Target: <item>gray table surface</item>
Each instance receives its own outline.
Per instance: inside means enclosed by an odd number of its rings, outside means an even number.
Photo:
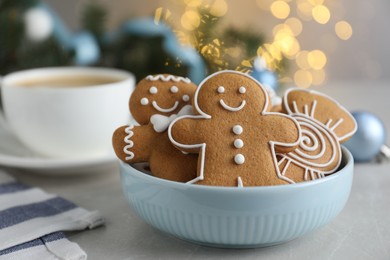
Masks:
[[[140,219],[128,206],[122,194],[119,177],[118,169],[115,164],[110,170],[91,175],[78,175],[58,177],[39,175],[13,169],[8,170],[18,179],[30,185],[38,186],[49,192],[58,194],[89,210],[99,210],[106,220],[106,225],[97,229],[67,234],[70,240],[76,242],[87,252],[89,259],[188,259],[192,258],[259,259],[373,259],[390,259],[390,162],[380,164],[374,163],[356,164],[355,168],[353,188],[348,202],[345,208],[335,220],[326,226],[308,235],[285,244],[273,247],[243,250],[210,248],[191,244],[166,235],[152,228]],[[367,110],[376,113],[390,129],[390,83],[368,82],[339,82],[319,88],[319,90],[332,96],[338,100],[350,110]]]

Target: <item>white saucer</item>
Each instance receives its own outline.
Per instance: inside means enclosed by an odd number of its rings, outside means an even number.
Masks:
[[[21,143],[9,130],[1,118],[0,119],[0,166],[22,169],[37,173],[49,175],[58,175],[79,174],[96,173],[115,166],[117,160],[114,153],[103,156],[84,158],[49,158],[35,153]]]

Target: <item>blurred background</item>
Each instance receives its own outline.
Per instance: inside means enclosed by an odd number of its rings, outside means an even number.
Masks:
[[[278,1],[264,0],[239,1],[227,0],[161,0],[157,1],[101,0],[76,0],[58,1],[54,0],[34,1],[22,0],[18,3],[31,2],[49,7],[51,13],[61,20],[68,33],[88,31],[98,43],[96,50],[88,47],[88,37],[78,35],[72,43],[72,53],[48,65],[72,62],[83,65],[95,65],[112,66],[136,70],[140,67],[139,76],[165,69],[169,72],[179,74],[189,74],[193,77],[203,77],[196,70],[205,70],[205,74],[222,69],[235,69],[250,73],[257,70],[268,70],[274,74],[280,84],[295,85],[302,87],[320,86],[332,81],[368,81],[390,79],[390,32],[388,26],[390,22],[390,2],[386,0],[358,1],[350,0],[282,0]],[[194,53],[175,56],[164,47],[164,40],[159,40],[155,36],[174,37],[162,29],[148,28],[152,25],[168,25],[180,47],[191,46],[204,62],[204,67]],[[136,65],[154,56],[154,64],[161,63],[161,67],[151,68],[150,64]],[[0,13],[4,13],[10,7],[5,4],[6,0],[0,6]],[[19,59],[33,59],[37,56],[31,54]],[[140,23],[146,17],[151,17],[150,23]],[[161,52],[170,52],[170,57],[160,56]],[[65,37],[57,37],[57,41],[63,44]],[[14,67],[0,72],[4,73],[17,69]],[[39,14],[36,21],[32,18],[33,24],[39,24]],[[138,23],[128,24],[136,19]],[[3,68],[10,63],[3,62]],[[161,45],[162,51],[156,51]],[[144,53],[153,52],[149,56]]]

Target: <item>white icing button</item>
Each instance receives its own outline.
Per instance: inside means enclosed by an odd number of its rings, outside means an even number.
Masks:
[[[177,93],[179,89],[178,88],[177,86],[172,86],[170,89],[171,92],[173,93]]]
[[[190,99],[189,95],[183,95],[182,99],[184,100],[182,101],[188,102]]]
[[[243,86],[242,85],[239,89],[239,93],[243,94],[246,93],[246,88]]]
[[[225,88],[223,86],[219,86],[217,90],[217,92],[221,94],[225,92]]]
[[[145,97],[141,99],[140,102],[142,105],[148,105],[149,101],[146,97]]]
[[[243,147],[244,146],[244,142],[240,139],[236,139],[235,141],[234,139],[234,147],[238,149]]]
[[[241,154],[237,154],[236,156],[235,154],[234,160],[236,164],[240,165],[244,163],[245,161],[245,157]]]
[[[149,89],[149,92],[152,94],[156,94],[158,91],[157,87],[153,86]]]
[[[242,134],[243,130],[242,126],[238,125],[235,125],[232,129],[233,133],[237,135],[238,135]]]

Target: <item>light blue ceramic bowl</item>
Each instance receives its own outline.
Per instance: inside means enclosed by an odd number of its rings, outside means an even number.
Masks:
[[[325,178],[304,183],[276,186],[238,188],[230,187],[218,187],[186,184],[169,181],[150,176],[129,165],[121,163],[121,174],[123,190],[131,208],[144,220],[157,229],[182,239],[204,245],[220,247],[245,248],[260,247],[283,243],[306,234],[328,223],[338,215],[345,205],[350,193],[353,177],[353,159],[349,151],[343,147],[343,160],[341,169],[332,175]]]

